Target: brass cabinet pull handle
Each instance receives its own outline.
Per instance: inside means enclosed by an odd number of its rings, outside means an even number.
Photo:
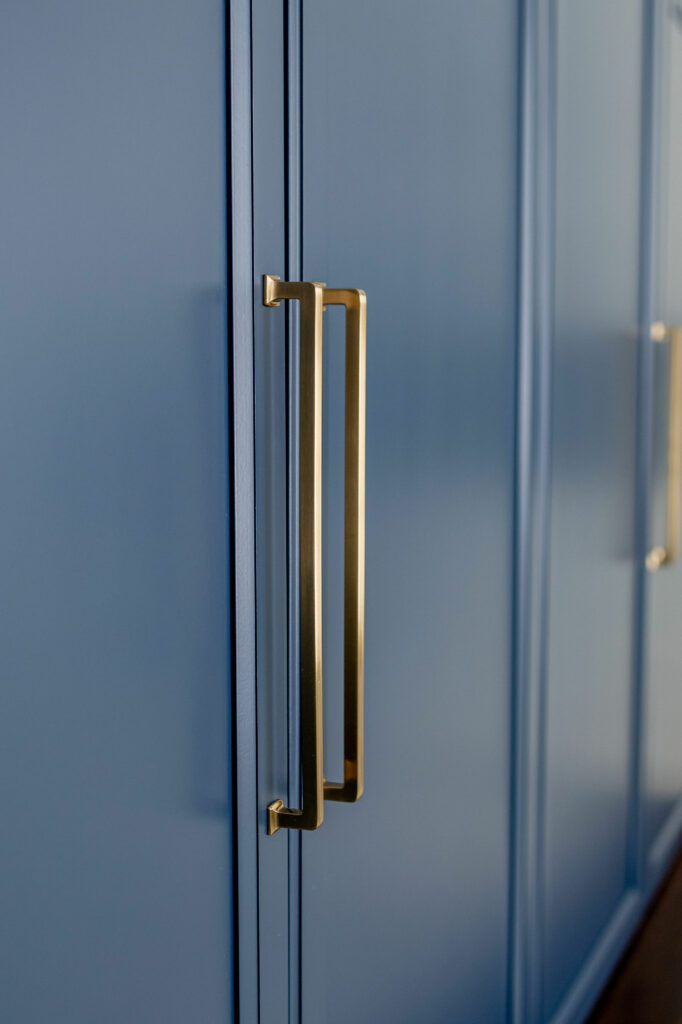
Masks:
[[[345,530],[344,553],[344,782],[338,783],[324,781],[324,796],[328,801],[354,802],[362,796],[364,784],[364,594],[365,572],[365,461],[366,409],[366,297],[364,291],[353,289],[325,289],[322,297],[325,305],[344,305],[346,313],[345,447]]]
[[[669,566],[678,559],[680,550],[680,529],[682,506],[682,326],[671,326],[659,322],[652,325],[651,336],[654,341],[660,342],[669,341],[670,345],[668,431],[668,461],[666,515],[666,538],[665,547],[659,546],[653,548],[647,555],[646,564],[648,570],[653,571]]]
[[[278,306],[281,300],[298,300],[300,304],[300,526],[300,701],[302,809],[286,808],[281,799],[268,805],[268,835],[282,828],[317,829],[323,822],[322,629],[321,578],[322,519],[321,500],[322,396],[322,338],[323,284],[308,282],[282,282],[278,276],[264,275],[264,305]]]

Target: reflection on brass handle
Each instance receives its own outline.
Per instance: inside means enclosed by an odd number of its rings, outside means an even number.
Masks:
[[[655,323],[651,329],[651,336],[654,341],[669,341],[670,345],[668,431],[668,461],[666,515],[666,540],[665,547],[655,547],[647,554],[646,565],[648,570],[653,571],[669,566],[678,559],[680,548],[680,525],[682,510],[682,327]]]
[[[277,307],[281,300],[298,300],[300,304],[300,473],[299,487],[300,509],[300,699],[302,806],[300,810],[285,807],[282,800],[276,800],[268,806],[268,834],[272,834],[280,828],[317,829],[323,822],[322,643],[321,571],[322,523],[321,498],[322,398],[322,336],[323,284],[307,282],[283,282],[277,277],[268,274],[264,278],[264,305]]]
[[[344,305],[346,310],[345,450],[345,531],[344,556],[344,783],[324,782],[324,798],[331,801],[354,802],[362,796],[364,783],[364,588],[365,566],[365,434],[366,412],[366,297],[364,291],[352,289],[325,289],[323,295],[324,305]]]

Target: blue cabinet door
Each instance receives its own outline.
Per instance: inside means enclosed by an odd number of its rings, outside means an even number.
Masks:
[[[622,936],[628,896],[632,782],[633,634],[635,610],[635,480],[640,250],[640,153],[642,94],[643,3],[638,0],[560,0],[555,9],[556,103],[555,113],[554,310],[552,383],[551,528],[546,649],[546,715],[544,801],[544,883],[542,892],[544,952],[542,1019],[575,1019],[594,980],[595,954],[602,955],[609,927]]]
[[[500,1024],[507,1016],[510,851],[511,683],[518,183],[518,11],[504,0],[487,3],[310,0],[284,22],[279,3],[256,4],[253,21],[257,577],[258,583],[261,1022],[275,1024],[301,1013],[305,1024],[358,1024],[471,1021]],[[328,803],[318,832],[266,834],[266,806],[278,797],[298,806],[297,552],[297,311],[264,308],[260,282],[264,273],[366,290],[368,307],[366,519],[365,794],[357,804]],[[344,339],[341,313],[330,308],[324,315],[323,426],[323,663],[325,776],[343,776],[343,437]]]
[[[0,647],[3,653],[0,692],[0,1019],[19,1024],[223,1023],[231,1018],[230,978],[225,388],[225,169],[223,5],[216,0],[60,0],[7,0],[2,6],[0,41],[1,348]]]
[[[643,825],[648,885],[654,885],[668,865],[682,835],[682,745],[679,740],[682,717],[682,647],[680,643],[680,624],[682,613],[682,567],[679,562],[648,575],[644,734],[644,782]],[[659,68],[660,97],[657,223],[655,317],[671,325],[682,325],[682,192],[679,185],[682,170],[682,22],[677,5],[660,4]],[[670,344],[653,345],[652,456],[649,545],[664,543],[666,520]]]

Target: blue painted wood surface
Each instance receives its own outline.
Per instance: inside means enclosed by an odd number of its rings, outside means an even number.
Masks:
[[[646,591],[641,562],[646,521],[648,348],[642,341],[652,309],[651,205],[655,183],[653,115],[658,113],[656,34],[662,4],[522,2],[517,14],[428,5],[417,20],[304,3],[302,19],[296,2],[254,9],[254,138],[256,425],[262,588],[259,718],[260,908],[261,1019],[320,1020],[410,1018],[410,978],[419,973],[418,999],[438,1019],[476,1012],[478,1020],[582,1021],[638,921],[651,891],[640,872],[642,747]],[[258,277],[278,258],[288,275],[364,287],[370,296],[368,403],[368,791],[358,807],[330,806],[320,835],[278,837],[276,852],[263,832],[266,802],[298,787],[296,561],[296,318],[287,312],[274,319],[260,308]],[[325,770],[335,777],[341,768],[342,326],[331,310],[325,323]],[[497,893],[511,924],[503,937],[500,916],[475,904],[485,865],[474,866],[466,842],[419,842],[410,831],[413,818],[426,832],[443,798],[442,790],[424,791],[420,771],[434,761],[439,784],[460,757],[457,741],[496,721],[485,756],[503,751],[513,782],[501,800],[500,776],[474,771],[478,784],[458,796],[460,829],[472,842],[473,800],[479,800],[477,826],[500,829]],[[462,667],[482,680],[503,646],[472,650],[479,588],[497,578],[497,594],[488,603],[487,627],[508,617],[507,703],[482,707],[458,683]],[[482,458],[496,473],[498,528],[506,518],[507,575],[502,583],[480,542],[461,549],[461,533],[495,535],[475,509],[486,483],[472,466]],[[493,322],[483,332],[491,348],[439,347],[447,308],[436,284],[451,291],[452,338],[500,312],[509,338],[488,365],[497,335]],[[494,224],[506,239],[482,273],[473,220],[490,241]],[[504,399],[489,400],[495,383],[512,389],[506,422],[517,446],[501,446]],[[495,73],[467,91],[486,62],[475,50],[482,38],[496,51]],[[479,953],[467,946],[451,914],[478,922]],[[508,139],[504,174],[483,154]],[[443,988],[433,948],[449,951],[449,980]],[[392,792],[410,794],[408,819],[395,816]],[[674,812],[662,834],[674,849],[677,817]],[[460,605],[456,577],[465,578],[469,604]],[[482,741],[460,763],[469,776]],[[461,614],[444,628],[448,598]],[[438,689],[444,667],[453,672],[451,688]],[[468,967],[463,981],[452,968],[452,958]],[[455,877],[439,870],[446,850]],[[505,92],[504,127],[497,119]],[[488,289],[502,289],[489,307]],[[417,361],[411,342],[422,338]]]
[[[667,867],[682,835],[682,745],[679,737],[682,718],[682,654],[679,625],[682,608],[682,568],[678,563],[648,577],[646,688],[644,706],[643,813],[643,839],[647,884],[655,884]],[[658,175],[659,194],[656,213],[656,284],[654,300],[654,317],[672,324],[682,324],[682,197],[679,186],[682,164],[682,23],[678,6],[671,4],[662,8],[660,68],[660,129]],[[652,422],[649,544],[660,544],[665,534],[669,346],[652,344],[653,375],[651,417]]]
[[[411,4],[303,4],[303,273],[335,284],[362,286],[368,293],[367,435],[366,791],[358,806],[329,805],[321,834],[302,837],[302,1016],[303,1022],[501,1020],[507,1004],[507,926],[510,856],[509,784],[511,711],[511,615],[517,247],[518,20],[513,5],[430,3],[411,19]],[[325,772],[334,779],[341,774],[343,337],[340,318],[328,313],[325,391]]]
[[[297,73],[290,29],[275,9],[257,11],[254,26],[254,144],[255,274],[297,269],[290,239],[302,214],[303,277],[365,288],[369,296],[367,498],[367,780],[365,797],[356,806],[328,805],[323,829],[303,838],[301,885],[302,1014],[305,1021],[445,1019],[467,1015],[498,1022],[506,1013],[510,810],[511,656],[516,348],[518,21],[513,7],[434,4],[412,20],[394,4],[352,8],[327,3],[304,5],[302,24],[302,211],[282,192],[282,166],[292,178],[295,154],[277,124],[283,108],[271,101],[287,56],[289,78]],[[262,600],[259,670],[260,809],[287,790],[287,714],[295,748],[296,711],[283,686],[287,668],[296,692],[289,647],[297,634],[286,621],[286,567],[293,557],[283,530],[294,479],[286,481],[287,408],[286,311],[262,310],[256,290],[257,513]],[[325,314],[324,454],[325,582],[325,772],[335,778],[340,771],[342,448],[343,334],[339,316]],[[292,984],[285,943],[297,934],[299,908],[283,884],[298,854],[296,837],[261,835],[261,971],[269,971],[261,993],[261,1019],[279,1021]]]
[[[230,0],[227,25],[228,69],[227,82],[228,108],[228,251],[231,258],[228,285],[229,382],[232,388],[227,403],[231,409],[230,438],[232,557],[231,572],[232,704],[231,793],[233,797],[233,835],[232,887],[234,903],[235,941],[233,949],[234,996],[234,1020],[257,1021],[259,998],[258,952],[257,765],[255,593],[254,454],[253,317],[252,154],[251,6],[249,0]]]
[[[238,1015],[243,1024],[448,1021],[576,1024],[585,1017],[675,851],[682,833],[677,569],[642,579],[642,541],[660,539],[665,479],[666,351],[641,342],[649,316],[682,320],[679,93],[682,39],[676,10],[662,0],[525,0],[517,4],[405,3],[235,1],[229,6],[229,175],[226,210],[223,6],[213,1],[109,6],[40,3],[6,7],[0,50],[3,139],[2,388],[3,683],[0,698],[0,772],[5,829],[0,850],[0,1016],[9,1020],[223,1022],[231,1017],[228,667],[236,671],[234,698]],[[258,282],[265,271],[365,288],[369,297],[367,499],[367,791],[358,806],[329,804],[319,834],[265,836],[264,808],[274,797],[298,795],[297,310],[264,310]],[[338,310],[325,313],[324,442],[325,770],[341,777],[343,330]],[[225,362],[225,214],[231,247],[229,367]],[[655,9],[666,47],[662,61],[648,19]],[[227,434],[235,494],[228,509]],[[227,520],[236,544],[228,581]],[[646,217],[657,206],[656,252]]]
[[[0,782],[3,825],[0,846],[0,1018],[7,1022],[71,1024],[224,1022],[230,1019],[230,860],[228,770],[228,622],[225,355],[225,80],[223,6],[217,0],[13,2],[3,3],[0,57],[2,256],[0,419],[2,424],[1,593]]]
[[[637,0],[559,2],[556,9],[555,240],[551,492],[546,684],[543,931],[544,961],[542,1020],[552,1017],[620,907],[628,889],[633,697],[633,633],[636,568],[635,525],[640,246],[640,151],[641,135],[643,4]]]

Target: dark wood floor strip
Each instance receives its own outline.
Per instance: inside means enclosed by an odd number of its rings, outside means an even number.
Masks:
[[[682,858],[671,873],[659,898],[650,912],[625,956],[612,981],[587,1024],[682,1024]]]

